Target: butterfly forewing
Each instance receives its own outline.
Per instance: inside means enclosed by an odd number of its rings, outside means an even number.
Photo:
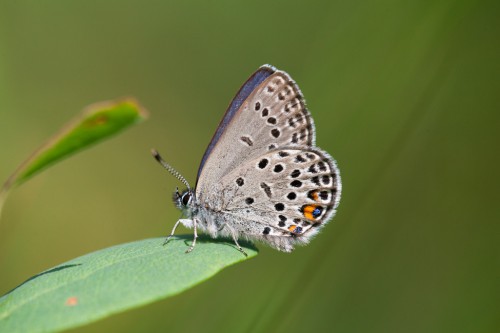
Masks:
[[[207,159],[211,154],[217,143],[229,124],[240,109],[242,105],[260,84],[267,78],[277,71],[275,68],[269,65],[263,65],[253,74],[248,78],[231,102],[208,146],[201,160],[197,176],[199,178]]]
[[[285,73],[281,71],[276,71],[258,85],[255,89],[241,105],[229,121],[201,167],[197,184],[197,195],[203,197],[211,185],[220,180],[223,176],[236,168],[244,162],[255,158],[279,147],[306,147],[314,144],[315,137],[313,121],[305,106],[300,90],[293,80]],[[207,164],[212,166],[206,169]]]

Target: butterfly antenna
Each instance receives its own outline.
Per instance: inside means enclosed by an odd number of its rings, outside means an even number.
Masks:
[[[188,190],[192,190],[189,184],[185,178],[177,171],[170,165],[164,161],[158,152],[154,149],[152,149],[151,152],[154,158],[169,172],[175,177],[180,180],[183,184],[187,186]]]

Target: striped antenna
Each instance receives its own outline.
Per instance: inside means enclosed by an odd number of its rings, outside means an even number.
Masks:
[[[151,152],[154,158],[169,172],[175,177],[180,180],[183,184],[187,186],[188,190],[192,190],[189,184],[185,178],[170,165],[164,161],[158,152],[154,149],[152,149]]]

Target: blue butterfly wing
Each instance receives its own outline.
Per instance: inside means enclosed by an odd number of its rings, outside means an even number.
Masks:
[[[249,95],[266,79],[273,74],[276,70],[275,68],[269,65],[263,65],[245,82],[231,102],[227,110],[209,144],[204,154],[199,167],[197,175],[197,182],[207,159],[213,150],[222,134],[223,134],[226,128]]]

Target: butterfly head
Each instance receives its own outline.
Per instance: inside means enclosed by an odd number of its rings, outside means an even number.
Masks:
[[[177,188],[173,195],[173,200],[176,207],[182,211],[186,211],[190,209],[191,204],[194,198],[194,194],[192,190],[193,189],[187,189],[181,192],[179,192],[178,188]]]

